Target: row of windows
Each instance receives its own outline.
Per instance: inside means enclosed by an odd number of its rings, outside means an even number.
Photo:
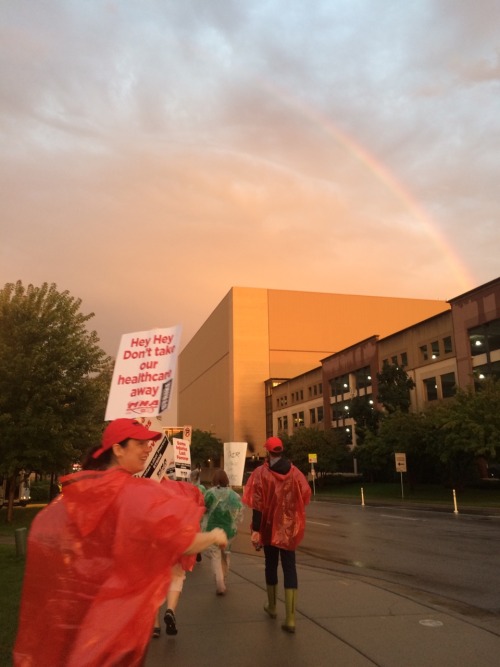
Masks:
[[[436,340],[424,345],[420,346],[420,353],[421,361],[428,361],[429,358],[435,360],[441,356],[441,352],[444,354],[449,354],[453,352],[452,336],[446,336],[440,341]]]
[[[309,398],[323,394],[323,388],[321,383],[308,387]],[[305,390],[301,389],[291,393],[291,402],[302,402],[304,399],[304,391]],[[276,405],[278,409],[288,406],[288,396],[284,395],[276,399]]]
[[[472,357],[484,354],[488,355],[492,352],[500,349],[500,319],[495,320],[469,330],[469,337],[471,353]]]
[[[309,411],[310,421],[310,425],[323,422],[324,415],[323,406],[320,406],[316,408],[311,408]]]
[[[439,380],[441,385],[441,392],[442,398],[448,398],[454,396],[456,392],[456,381],[454,371],[440,376]],[[431,401],[438,400],[439,396],[438,391],[438,386],[436,376],[423,380],[426,401]]]
[[[313,396],[322,395],[323,391],[323,387],[321,383],[311,386],[308,388],[309,398],[312,398]]]
[[[408,357],[407,352],[402,352],[399,357],[399,361],[398,359],[398,355],[391,356],[390,363],[397,366],[407,367],[408,365]],[[383,360],[383,365],[389,364],[389,360],[387,358]]]
[[[425,397],[425,401],[433,401],[439,398],[448,398],[454,396],[456,392],[456,380],[454,371],[439,376],[439,380],[441,387],[441,396],[439,396],[438,387],[438,379],[435,377],[428,378],[423,381]],[[332,418],[333,423],[349,418],[350,400],[344,400],[335,402],[331,404]],[[500,377],[500,362],[498,362],[498,373]],[[373,400],[369,400],[370,404],[373,404]]]
[[[309,423],[312,425],[323,422],[324,416],[324,411],[323,406],[317,406],[319,407],[309,409]],[[305,426],[305,420],[304,422],[305,415],[304,411],[300,411],[292,414],[292,423],[294,429]],[[278,418],[278,432],[288,432],[288,427],[289,421],[287,415]]]
[[[354,388],[357,392],[362,389],[366,389],[372,385],[372,378],[370,368],[368,365],[355,371],[351,374],[347,374],[330,379],[331,396],[335,397],[350,393],[350,389],[351,375],[354,382]]]

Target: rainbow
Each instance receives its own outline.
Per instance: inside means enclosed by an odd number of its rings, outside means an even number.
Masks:
[[[331,120],[324,117],[315,110],[303,104],[293,96],[281,90],[265,85],[266,91],[297,111],[313,123],[318,126],[366,167],[404,206],[421,226],[426,234],[442,254],[454,277],[463,292],[470,290],[476,285],[476,281],[471,271],[434,221],[411,193],[380,160],[370,153],[360,144],[346,133],[338,128]]]

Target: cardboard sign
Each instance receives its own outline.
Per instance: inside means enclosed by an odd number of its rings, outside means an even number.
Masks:
[[[191,464],[190,444],[188,441],[177,438],[172,438],[172,449],[171,454],[167,463],[167,475],[170,479],[183,480],[190,480]]]
[[[125,334],[122,336],[115,364],[105,417],[105,421],[126,417],[130,418],[140,416],[157,416],[167,409],[169,405],[178,351],[180,347],[181,326]]]
[[[228,442],[224,444],[224,469],[229,479],[230,486],[242,486],[245,461],[246,456],[247,444],[246,442]]]

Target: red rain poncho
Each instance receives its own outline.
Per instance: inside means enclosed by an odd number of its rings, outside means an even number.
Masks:
[[[156,611],[163,601],[170,581],[170,569],[192,542],[198,530],[202,511],[190,498],[184,498],[151,480],[133,477],[121,467],[103,471],[84,471],[62,478],[63,493],[36,517],[30,529],[18,633],[14,649],[14,667],[136,667],[141,665],[150,639]]]
[[[262,545],[270,545],[292,551],[299,545],[304,535],[305,525],[305,506],[310,502],[311,490],[305,477],[293,464],[286,474],[275,473],[266,461],[263,465],[254,470],[248,480],[244,490],[242,500],[249,507],[262,513],[261,525],[259,529]]]

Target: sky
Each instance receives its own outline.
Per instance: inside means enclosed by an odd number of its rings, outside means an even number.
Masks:
[[[116,355],[121,334],[181,324],[183,347],[233,286],[449,300],[500,275],[500,4],[495,0],[251,0],[0,0],[0,195],[0,285],[20,280],[26,285],[48,282],[82,300],[82,313],[96,313],[90,323],[108,354]]]

